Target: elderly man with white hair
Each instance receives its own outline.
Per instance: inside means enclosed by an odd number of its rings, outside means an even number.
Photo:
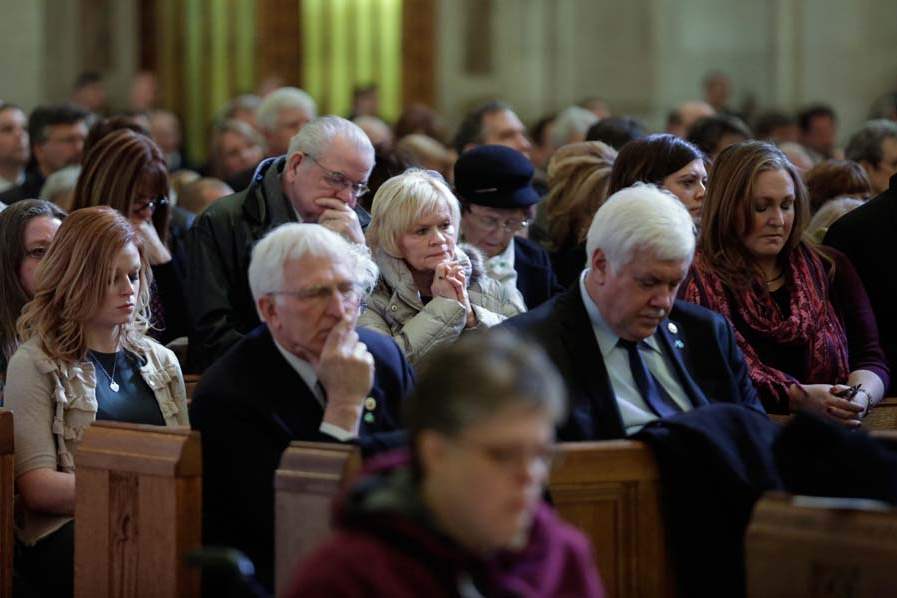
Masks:
[[[694,225],[688,212],[674,196],[651,185],[639,184],[616,192],[596,213],[587,237],[588,264],[577,285],[534,310],[511,319],[502,325],[519,330],[543,345],[568,384],[571,414],[558,431],[559,440],[577,441],[619,438],[635,433],[647,423],[716,402],[736,403],[763,412],[731,328],[722,316],[703,308],[676,300],[677,290],[688,272],[695,249]]]
[[[273,230],[254,249],[248,275],[256,310],[264,323],[244,337],[229,352],[205,372],[193,396],[190,413],[192,426],[201,432],[203,450],[204,543],[239,548],[253,560],[260,580],[270,589],[272,581],[274,533],[273,476],[282,453],[292,441],[338,442],[354,440],[368,446],[383,440],[382,434],[375,439],[371,435],[398,430],[400,403],[413,385],[413,373],[395,342],[387,336],[354,326],[362,307],[379,274],[365,247],[353,244],[320,225],[290,223]]]
[[[259,323],[249,287],[247,274],[251,247],[270,230],[286,222],[305,222],[321,224],[354,243],[364,244],[363,228],[369,221],[369,215],[357,202],[368,191],[367,182],[374,164],[374,149],[364,132],[355,124],[336,116],[327,116],[309,122],[291,141],[288,155],[263,161],[247,189],[217,201],[198,217],[190,232],[190,262],[187,292],[194,323],[190,344],[192,366],[203,369]]]

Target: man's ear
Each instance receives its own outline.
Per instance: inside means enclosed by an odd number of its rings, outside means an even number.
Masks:
[[[274,296],[266,293],[257,300],[257,310],[259,313],[260,319],[270,327],[276,325],[277,319],[277,309]]]
[[[610,266],[602,249],[599,248],[594,251],[591,257],[590,264],[593,276],[598,284],[603,284],[607,276]]]
[[[297,169],[304,159],[304,154],[301,152],[294,152],[288,159],[283,171],[283,177],[288,183],[292,183],[295,179],[297,175]]]

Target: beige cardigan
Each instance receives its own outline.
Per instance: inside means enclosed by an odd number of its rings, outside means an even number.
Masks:
[[[96,396],[96,371],[92,362],[87,360],[71,364],[54,361],[44,353],[37,338],[33,337],[20,346],[9,362],[4,395],[5,406],[14,412],[15,440],[15,477],[35,469],[44,468],[70,473],[75,471],[74,452],[85,431],[95,419],[98,407]],[[141,368],[142,376],[154,393],[167,426],[189,426],[185,387],[180,367],[173,352],[148,338],[148,350],[140,356],[147,362]],[[63,526],[72,517],[29,511],[19,499],[16,506],[16,531],[20,540],[29,545]]]

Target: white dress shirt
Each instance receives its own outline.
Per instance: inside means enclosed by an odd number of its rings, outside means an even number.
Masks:
[[[614,393],[627,435],[635,434],[646,424],[659,418],[646,403],[634,381],[629,364],[629,358],[627,350],[618,344],[620,337],[608,326],[586,288],[585,279],[590,270],[584,270],[580,278],[580,291],[608,374],[611,387]],[[692,410],[692,404],[678,379],[670,358],[663,352],[656,333],[638,342],[640,354],[651,374],[683,411]]]
[[[275,345],[284,358],[299,375],[312,392],[322,408],[326,409],[326,399],[322,390],[315,370],[313,365],[290,352],[283,347],[272,337]],[[357,438],[358,434],[357,429],[351,432],[332,424],[322,421],[318,431],[333,437],[342,442]]]

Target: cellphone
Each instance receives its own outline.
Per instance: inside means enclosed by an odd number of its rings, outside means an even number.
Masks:
[[[856,384],[838,392],[832,394],[835,396],[841,398],[845,398],[849,400],[855,397],[861,388],[863,384]]]

